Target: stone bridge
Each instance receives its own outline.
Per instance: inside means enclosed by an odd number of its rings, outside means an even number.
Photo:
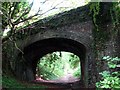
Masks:
[[[12,68],[17,78],[21,80],[32,81],[35,79],[36,70],[36,66],[39,59],[40,58],[45,55],[52,52],[59,51],[64,51],[71,52],[79,56],[81,60],[81,73],[82,71],[81,79],[82,87],[94,87],[97,79],[96,75],[98,75],[97,70],[97,62],[94,55],[95,55],[93,47],[94,38],[93,37],[92,30],[94,29],[94,25],[90,16],[89,15],[89,8],[87,4],[86,6],[80,7],[76,9],[59,14],[52,17],[46,18],[36,22],[26,27],[15,34],[15,43],[9,40],[4,46],[7,48],[14,47],[10,49],[9,53],[11,53],[14,55],[9,56],[11,63]],[[107,49],[103,52],[101,52],[101,56],[112,54],[113,53],[110,49],[111,45],[109,41],[107,44]],[[11,62],[14,60],[16,62]]]

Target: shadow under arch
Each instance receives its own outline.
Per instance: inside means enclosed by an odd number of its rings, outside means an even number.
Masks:
[[[27,67],[32,70],[30,71],[33,73],[33,77],[29,77],[29,79],[27,76],[29,76],[29,72],[28,75],[26,75],[27,79],[26,79],[27,81],[34,80],[35,78],[37,64],[38,60],[44,56],[45,55],[49,53],[55,52],[58,51],[64,51],[73,53],[79,57],[80,58],[81,68],[81,78],[80,82],[84,85],[82,85],[84,88],[85,72],[85,65],[86,51],[86,47],[82,44],[76,41],[71,39],[61,38],[48,38],[50,39],[46,39],[38,41],[24,48],[24,56],[26,64],[26,68]],[[34,79],[31,79],[32,78]]]

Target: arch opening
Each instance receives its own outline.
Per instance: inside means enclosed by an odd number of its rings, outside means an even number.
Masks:
[[[85,63],[86,55],[86,47],[78,41],[72,40],[73,39],[61,38],[50,38],[46,39],[40,40],[29,45],[24,48],[24,63],[25,63],[24,65],[20,62],[21,63],[17,62],[19,64],[16,64],[16,76],[21,79],[27,81],[32,81],[36,80],[36,69],[39,59],[43,57],[45,55],[49,53],[52,53],[58,51],[58,52],[63,51],[72,53],[76,55],[80,58],[80,62],[81,70],[80,81],[82,85],[82,87],[84,87],[85,79],[85,74],[86,66],[85,68],[86,61]]]
[[[51,53],[47,54],[41,58],[40,59],[37,64],[36,71],[36,80],[39,81],[44,81],[49,82],[60,83],[64,82],[62,83],[73,83],[80,80],[81,76],[81,67],[80,58],[76,55],[73,53],[62,51],[58,51]]]

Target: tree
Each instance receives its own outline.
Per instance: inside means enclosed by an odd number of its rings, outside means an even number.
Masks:
[[[41,13],[41,7],[39,7],[38,11],[35,11],[37,12],[33,14],[35,15],[31,15],[29,14],[32,8],[33,4],[33,1],[30,5],[28,2],[24,2],[24,0],[20,1],[22,2],[4,2],[3,1],[1,10],[2,14],[2,29],[3,33],[5,31],[9,31],[5,37],[3,35],[2,39],[3,37],[3,42],[7,40],[8,39],[10,38],[8,37],[14,37],[14,34],[19,30],[28,25],[29,25],[37,19],[42,16],[46,13],[54,9],[56,9],[56,6],[60,4],[59,2],[57,5],[56,5],[52,7],[48,10],[44,12]],[[45,2],[40,2],[43,4],[45,4],[48,0],[43,1]]]
[[[3,2],[2,5],[2,15],[3,13],[2,18],[2,31],[5,31],[6,29],[10,31],[9,35],[6,37],[9,37],[13,35],[14,35],[14,34],[20,25],[21,23],[25,23],[30,19],[33,17],[28,17],[28,14],[31,9],[31,8],[33,4],[32,2],[30,5],[26,2]]]

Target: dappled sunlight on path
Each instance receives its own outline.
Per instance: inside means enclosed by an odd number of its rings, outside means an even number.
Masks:
[[[35,81],[37,82],[41,82],[54,83],[73,83],[80,80],[80,79],[75,77],[70,73],[68,73],[68,74],[59,78],[55,80],[46,80],[42,79],[39,77],[37,77]]]

